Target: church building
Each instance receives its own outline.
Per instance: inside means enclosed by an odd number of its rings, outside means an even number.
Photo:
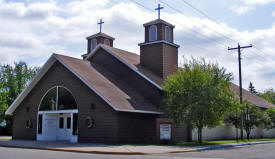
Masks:
[[[114,47],[115,38],[102,32],[87,37],[87,53],[80,59],[58,54],[54,54],[49,58],[40,71],[33,80],[8,109],[5,114],[13,114],[13,122],[12,135],[13,139],[27,139],[43,141],[64,140],[75,142],[99,142],[116,143],[137,142],[142,143],[147,142],[154,143],[161,137],[165,139],[182,141],[187,140],[188,133],[186,125],[182,125],[175,128],[171,120],[163,119],[162,104],[162,91],[161,84],[166,77],[176,71],[178,64],[178,51],[179,45],[174,43],[174,37],[173,33],[175,26],[161,19],[156,19],[143,25],[145,34],[144,42],[138,44],[140,47],[140,55],[123,50]],[[168,130],[168,134],[162,134],[158,131],[161,123]]]
[[[12,139],[23,139],[43,141],[59,141],[105,143],[158,143],[164,141],[173,142],[186,141],[192,137],[190,129],[184,124],[176,126],[172,120],[166,119],[164,117],[162,101],[163,91],[161,85],[167,76],[175,72],[178,66],[178,51],[179,45],[174,43],[174,32],[175,26],[159,18],[144,24],[144,42],[138,44],[140,48],[140,55],[116,48],[114,45],[115,38],[102,32],[100,27],[99,33],[87,37],[87,53],[80,58],[75,58],[58,54],[52,54],[39,72],[8,109],[5,114],[13,114]],[[259,105],[268,107],[275,106],[245,91],[244,98]],[[232,84],[232,89],[238,91],[238,87]]]

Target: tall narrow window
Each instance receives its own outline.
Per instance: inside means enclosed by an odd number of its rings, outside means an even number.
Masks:
[[[77,128],[78,130],[78,114],[76,113],[74,114],[73,115],[73,128],[72,135],[78,135]]]
[[[110,46],[110,41],[108,39],[104,39],[104,44]]]
[[[165,29],[165,40],[169,42],[171,42],[171,32],[170,27],[166,26]]]
[[[71,117],[68,117],[67,120],[67,129],[70,129],[71,127]]]
[[[61,117],[59,119],[59,128],[62,129],[64,128],[64,119],[65,118]]]
[[[42,114],[39,114],[38,119],[38,134],[42,134],[42,122],[43,118]]]
[[[90,51],[94,51],[93,50],[97,45],[97,40],[96,39],[92,39],[91,42],[91,47]]]
[[[156,25],[152,25],[151,27],[150,25],[149,32],[149,41],[156,41],[157,39],[157,26]]]

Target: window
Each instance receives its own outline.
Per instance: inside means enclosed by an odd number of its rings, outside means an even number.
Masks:
[[[74,114],[73,115],[73,128],[72,135],[76,135],[79,133],[77,132],[78,126],[78,114],[76,113]]]
[[[67,129],[70,129],[71,127],[71,117],[68,117],[67,120]]]
[[[38,134],[42,134],[42,122],[43,118],[42,114],[39,114],[38,121]]]
[[[104,44],[110,46],[110,41],[108,39],[104,39]]]
[[[149,32],[149,41],[156,41],[157,39],[157,26],[156,25],[152,25],[151,27],[150,25]]]
[[[92,39],[91,42],[91,47],[90,51],[92,51],[97,45],[97,40],[96,39]]]
[[[64,119],[65,118],[61,117],[59,119],[59,128],[62,129],[64,128]]]
[[[169,42],[171,42],[171,32],[170,27],[166,26],[165,29],[165,40]]]
[[[40,105],[39,111],[53,111],[60,110],[77,109],[76,101],[75,100],[71,93],[64,87],[58,86],[59,87],[55,87],[49,90],[43,98]]]

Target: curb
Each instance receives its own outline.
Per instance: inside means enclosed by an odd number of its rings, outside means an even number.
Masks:
[[[160,154],[179,153],[192,152],[207,151],[212,150],[229,148],[245,146],[251,145],[264,144],[275,143],[275,141],[265,141],[267,142],[262,142],[246,143],[236,144],[222,145],[212,146],[197,148],[181,150],[171,151],[160,153],[154,153],[136,152],[127,152],[109,151],[101,151],[93,150],[89,151],[81,150],[68,149],[60,148],[39,147],[35,147],[15,145],[10,145],[0,144],[0,147],[17,148],[29,149],[46,150],[56,151],[69,152],[84,153],[101,154],[105,154],[124,155],[141,155]]]
[[[251,145],[264,144],[275,143],[274,141],[267,141],[263,142],[254,142],[248,143],[232,144],[224,145],[212,146],[199,148],[195,149],[198,151],[202,151],[213,150],[220,149],[231,148],[244,146]]]

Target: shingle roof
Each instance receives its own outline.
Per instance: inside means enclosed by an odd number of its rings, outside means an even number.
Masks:
[[[242,94],[243,92],[243,99],[246,100],[251,103],[256,105],[257,106],[265,108],[269,108],[271,107],[275,108],[275,105],[270,103],[263,98],[251,93],[248,91],[244,89],[243,88]],[[235,84],[231,83],[231,87],[230,85],[231,90],[235,92],[238,97],[239,95],[239,86]]]
[[[98,33],[97,33],[88,37],[85,38],[87,39],[91,39],[97,37],[103,37],[114,40],[115,38],[112,37],[104,33],[100,32]]]
[[[151,80],[160,85],[163,83],[163,79],[159,76],[154,73],[145,67],[141,65],[140,64],[140,56],[134,53],[129,52],[127,51],[112,47],[108,46],[103,44],[102,47],[106,48],[106,49],[111,51],[113,53],[118,56],[123,60],[130,65],[135,69],[143,74]]]
[[[122,59],[133,67],[141,72],[149,78],[156,83],[160,85],[163,83],[163,79],[144,67],[140,65],[140,60],[139,55],[130,52],[115,48],[107,46],[108,45],[104,45],[102,46],[110,50]],[[244,89],[243,90],[243,99],[246,100],[251,103],[257,105],[257,106],[266,108],[273,107],[275,108],[275,105],[272,104],[267,101],[263,98],[251,93],[248,91]],[[231,87],[230,85],[231,90],[235,92],[237,96],[239,93],[239,86],[235,85],[236,84],[231,83]]]
[[[80,77],[84,80],[117,109],[133,110],[146,111],[152,111],[159,112],[159,109],[148,100],[141,94],[126,83],[122,81],[115,75],[101,66],[94,63],[90,63],[90,61],[83,60],[71,57],[55,54],[60,60]]]
[[[161,19],[158,19],[151,21],[144,24],[142,25],[144,26],[153,25],[154,24],[163,23],[173,28],[175,28],[175,26]]]

